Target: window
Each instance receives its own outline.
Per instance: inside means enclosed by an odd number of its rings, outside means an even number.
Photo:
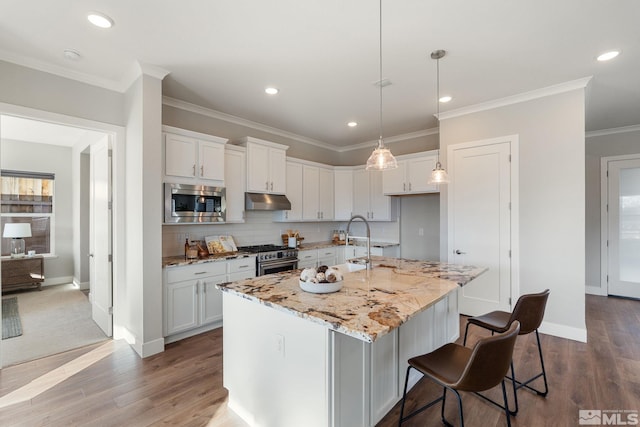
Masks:
[[[0,215],[2,231],[6,223],[29,223],[31,227],[32,237],[25,237],[26,250],[34,250],[39,254],[49,254],[54,253],[54,245],[52,235],[54,227],[54,174],[44,173],[1,170],[1,206]],[[10,255],[10,239],[2,238],[1,255]]]

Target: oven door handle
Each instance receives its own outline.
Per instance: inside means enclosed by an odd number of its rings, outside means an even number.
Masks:
[[[263,275],[265,270],[285,266],[292,266],[292,269],[295,269],[297,267],[298,259],[289,259],[275,262],[259,263],[259,275]]]

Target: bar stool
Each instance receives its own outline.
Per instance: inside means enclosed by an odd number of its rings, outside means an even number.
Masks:
[[[546,305],[550,291],[547,289],[539,293],[522,295],[518,300],[514,308],[512,313],[501,311],[495,311],[479,316],[469,318],[465,330],[465,334],[463,343],[466,345],[468,330],[471,324],[490,330],[492,334],[497,333],[501,333],[509,329],[512,323],[516,321],[520,322],[520,330],[519,335],[525,335],[535,331],[541,367],[542,371],[538,374],[524,381],[516,381],[513,362],[511,360],[511,377],[506,377],[512,381],[513,387],[515,406],[515,411],[508,410],[514,416],[518,411],[517,390],[524,387],[534,392],[538,395],[545,397],[548,392],[548,387],[538,329],[543,319]],[[544,391],[536,389],[529,385],[533,381],[540,377],[543,377],[544,383]],[[478,395],[488,400],[486,396]],[[490,402],[497,404],[495,401]]]
[[[490,389],[501,383],[504,402],[504,407],[496,405],[503,408],[507,408],[507,397],[505,385],[505,376],[508,371],[516,338],[520,330],[520,322],[514,321],[506,332],[493,336],[480,339],[472,349],[453,343],[446,344],[432,352],[409,359],[404,388],[399,422],[399,426],[408,419],[441,401],[441,418],[446,425],[451,426],[444,416],[444,410],[447,390],[451,390],[457,397],[461,426],[464,426],[462,402],[459,391],[481,392]],[[409,374],[411,369],[415,369],[444,388],[442,396],[403,417]],[[507,425],[511,427],[509,410],[505,409],[507,420]]]

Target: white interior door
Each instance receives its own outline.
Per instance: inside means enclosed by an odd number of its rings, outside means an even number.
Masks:
[[[608,294],[640,299],[640,158],[623,160],[608,161],[608,261],[607,265],[608,273]]]
[[[90,193],[90,246],[91,250],[90,265],[90,287],[93,319],[108,337],[113,335],[112,296],[111,228],[111,210],[110,206],[111,194],[111,161],[108,138],[106,136],[103,140],[91,146]]]
[[[459,296],[460,313],[474,316],[497,310],[510,311],[511,285],[511,223],[510,212],[511,192],[510,141],[503,142],[499,141],[490,143],[464,144],[460,148],[450,147],[449,161],[450,165],[449,207],[449,262],[487,267],[489,270],[461,289]]]

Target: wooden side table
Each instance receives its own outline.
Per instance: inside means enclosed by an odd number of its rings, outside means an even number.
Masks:
[[[41,289],[41,284],[44,280],[44,256],[39,256],[25,257],[19,258],[10,258],[2,259],[1,273],[2,285],[2,292],[18,289],[31,288]]]

